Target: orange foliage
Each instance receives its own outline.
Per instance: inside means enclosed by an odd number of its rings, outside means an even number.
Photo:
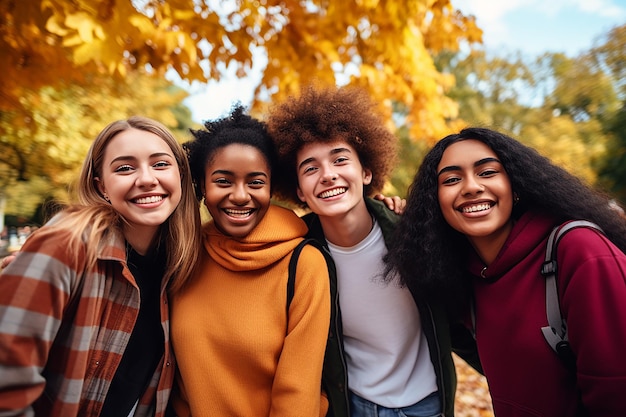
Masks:
[[[482,34],[473,17],[466,17],[453,8],[449,0],[354,0],[338,1],[318,0],[303,2],[299,0],[241,0],[237,2],[219,2],[221,10],[212,10],[206,1],[182,0],[111,1],[103,0],[3,0],[0,5],[0,71],[0,109],[18,108],[22,89],[35,89],[61,81],[78,83],[83,75],[95,72],[124,76],[130,71],[142,68],[161,76],[166,69],[173,69],[185,80],[219,79],[221,69],[234,64],[240,76],[250,73],[255,49],[266,55],[268,62],[255,95],[255,108],[260,109],[269,98],[279,99],[298,90],[300,85],[315,80],[324,83],[349,82],[366,87],[390,116],[393,102],[405,103],[414,138],[431,140],[447,133],[446,120],[456,117],[457,107],[445,94],[453,84],[453,78],[437,72],[430,55],[443,49],[457,50],[461,42],[479,42]]]

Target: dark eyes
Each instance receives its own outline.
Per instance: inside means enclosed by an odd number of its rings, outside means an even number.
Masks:
[[[114,172],[128,172],[134,170],[135,168],[133,165],[129,164],[124,164],[114,169]],[[169,167],[173,164],[167,161],[160,160],[151,165],[153,166],[152,167],[156,169],[161,169]]]
[[[499,171],[495,169],[486,169],[484,170],[478,174],[479,176],[484,177],[489,177],[497,174]]]
[[[253,188],[260,188],[266,185],[266,181],[259,179],[254,179],[250,181],[249,180],[248,185]],[[227,186],[231,185],[233,182],[226,178],[221,177],[223,178],[218,178],[213,180],[213,183],[220,185]]]
[[[485,169],[475,174],[479,177],[484,178],[490,178],[498,174],[500,171],[496,169],[490,168],[486,169]],[[445,185],[455,184],[456,183],[462,180],[462,176],[460,175],[454,175],[456,176],[451,176],[444,179],[441,183]]]
[[[349,159],[349,158],[345,156],[339,156],[331,162],[335,165],[340,165],[350,160]],[[311,166],[306,166],[303,171],[304,174],[317,170],[319,168],[316,166]]]
[[[113,171],[116,172],[126,172],[131,170],[134,168],[130,165],[123,165],[118,167]]]
[[[451,178],[447,178],[441,182],[443,183],[441,184],[452,184],[457,182],[461,180],[460,179],[459,177],[449,177]]]

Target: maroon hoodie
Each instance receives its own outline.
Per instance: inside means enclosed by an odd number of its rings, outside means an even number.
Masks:
[[[584,228],[576,228],[565,235],[560,242],[557,250],[559,293],[562,315],[567,320],[569,339],[577,361],[577,375],[568,371],[543,337],[541,327],[547,326],[545,280],[539,271],[544,259],[548,235],[556,224],[552,218],[535,213],[527,213],[518,221],[494,262],[480,276],[485,264],[473,253],[468,267],[474,277],[476,336],[481,362],[488,381],[496,417],[515,417],[530,416],[563,417],[575,416],[580,395],[589,415],[611,417],[626,416],[626,256],[603,235],[596,231]]]

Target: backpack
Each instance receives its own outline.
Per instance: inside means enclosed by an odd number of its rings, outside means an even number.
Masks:
[[[546,311],[549,325],[541,328],[545,339],[550,346],[558,355],[568,369],[575,371],[576,367],[575,361],[576,359],[569,343],[567,332],[567,325],[561,314],[557,286],[557,280],[556,275],[558,271],[556,257],[558,243],[565,234],[575,228],[583,227],[595,229],[603,233],[602,229],[594,223],[582,220],[576,220],[561,225],[554,228],[549,237],[547,242],[545,260],[541,268],[541,274],[546,278]]]

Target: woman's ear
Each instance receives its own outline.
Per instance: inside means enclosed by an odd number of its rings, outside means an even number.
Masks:
[[[93,180],[98,190],[105,200],[109,200],[103,183],[102,182],[99,177],[94,177],[94,180]]]
[[[96,187],[100,192],[103,196],[106,195],[106,192],[104,188],[104,183],[103,185],[101,180],[100,182],[100,178],[96,177],[94,177],[93,181],[96,185]]]

